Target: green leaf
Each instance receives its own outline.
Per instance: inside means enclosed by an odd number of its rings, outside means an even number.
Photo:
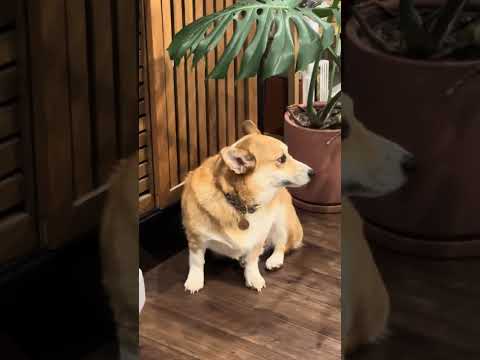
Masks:
[[[293,37],[290,24],[294,23],[298,31],[301,45],[298,50],[298,68],[304,68],[306,63],[315,61],[314,55],[317,49],[323,49],[328,47],[333,43],[334,33],[332,26],[322,19],[321,12],[317,15],[310,9],[301,7],[302,0],[238,0],[231,6],[220,11],[201,18],[186,26],[174,36],[173,40],[168,49],[170,57],[178,66],[182,58],[193,55],[193,62],[194,66],[210,52],[214,50],[223,39],[227,29],[233,27],[234,31],[232,37],[226,45],[223,55],[219,60],[209,76],[213,78],[225,78],[229,67],[237,56],[242,48],[246,48],[238,74],[236,79],[242,79],[258,75],[261,71],[264,78],[280,74],[286,71],[293,62],[295,57],[293,43]],[[321,34],[315,33],[306,22],[308,18],[320,24],[323,30]],[[255,34],[251,40],[247,40],[252,28],[256,27]],[[323,13],[330,17],[335,11],[326,9]],[[269,47],[269,39],[273,34],[273,40]]]
[[[222,56],[213,70],[208,76],[215,79],[219,79],[224,78],[227,74],[229,66],[233,60],[238,54],[241,50],[244,43],[248,35],[250,30],[253,23],[257,17],[256,12],[252,9],[248,11],[243,19],[237,22],[237,29]]]
[[[333,50],[330,46],[327,50],[333,61],[340,69],[341,65],[341,60],[339,55],[337,55],[336,50]]]
[[[255,35],[246,50],[245,50],[237,79],[240,80],[255,76],[259,71],[262,59],[266,50],[270,33],[274,18],[272,10],[268,10],[266,14],[266,19],[263,21],[258,23]]]
[[[307,23],[305,22],[304,18],[298,15],[291,16],[291,18],[295,24],[297,29],[298,36],[299,42],[299,46],[302,51],[298,55],[296,66],[296,71],[301,71],[306,69],[308,65],[315,61],[319,53],[323,48],[320,35]]]
[[[333,15],[333,9],[329,8],[318,7],[313,9],[312,8],[313,13],[320,18],[327,18]]]
[[[275,22],[277,29],[275,36],[274,36],[270,50],[267,55],[262,70],[262,78],[265,79],[286,73],[289,69],[294,60],[294,45],[292,33],[290,32],[289,16],[283,12],[280,12],[276,17]]]
[[[224,36],[228,26],[232,20],[234,16],[233,14],[229,14],[229,15],[220,20],[218,25],[214,28],[210,34],[200,42],[198,46],[195,50],[194,55],[193,64],[196,65],[200,59],[201,59],[211,50],[218,44],[220,40],[222,40]]]

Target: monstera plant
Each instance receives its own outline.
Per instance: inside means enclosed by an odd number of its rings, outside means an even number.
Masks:
[[[208,76],[213,79],[225,79],[229,67],[241,50],[245,49],[236,79],[241,80],[259,75],[262,80],[275,76],[285,74],[295,65],[296,72],[306,70],[309,64],[315,63],[318,69],[318,63],[326,54],[333,59],[335,64],[340,64],[336,43],[339,43],[339,35],[332,24],[335,19],[339,25],[341,16],[338,0],[334,0],[330,6],[323,6],[320,1],[290,0],[239,0],[235,4],[220,11],[203,17],[188,25],[176,34],[167,51],[177,66],[183,58],[192,56],[194,66],[218,46],[228,28],[233,26],[234,32],[222,55]],[[320,111],[316,111],[313,105],[316,85],[316,75],[311,82],[308,99],[307,112],[312,127],[321,128],[334,106],[338,101],[340,95],[332,96],[330,103]],[[299,44],[297,54],[295,50],[293,28],[296,28]],[[308,22],[313,22],[319,25],[321,31],[315,31]],[[249,42],[249,35],[254,27],[255,34]]]

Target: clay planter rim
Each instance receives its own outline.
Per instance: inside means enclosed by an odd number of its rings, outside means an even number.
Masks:
[[[301,130],[302,131],[308,132],[329,133],[336,134],[342,130],[340,129],[320,129],[310,128],[304,127],[296,123],[297,122],[293,119],[292,119],[290,114],[287,110],[284,115],[284,119],[291,125]],[[320,107],[321,108],[325,106],[327,104],[324,102],[316,102],[314,106]],[[307,104],[292,104],[301,108],[306,108]]]
[[[390,54],[379,49],[373,46],[367,41],[366,41],[359,36],[360,26],[354,18],[351,18],[346,25],[346,35],[353,43],[364,51],[371,54],[385,59],[393,63],[404,63],[419,67],[434,67],[443,68],[447,66],[464,67],[470,70],[472,66],[476,66],[480,64],[480,59],[476,60],[428,60],[416,59]],[[473,4],[468,7],[468,9],[478,11],[480,16],[480,5]],[[371,5],[364,8],[368,9],[373,9],[375,5]],[[425,6],[422,8],[431,8],[434,6]]]

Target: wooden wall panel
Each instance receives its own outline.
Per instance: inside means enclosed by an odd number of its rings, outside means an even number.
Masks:
[[[107,0],[54,0],[46,2],[28,1],[29,33],[30,41],[28,50],[31,57],[32,94],[35,153],[37,173],[39,228],[43,244],[50,248],[56,248],[96,227],[100,221],[103,202],[108,187],[107,182],[116,161],[138,151],[138,79],[137,1],[133,0],[114,2]]]
[[[162,208],[178,200],[180,186],[188,171],[193,169],[208,156],[216,154],[222,147],[235,142],[240,133],[240,125],[246,118],[257,122],[257,79],[234,82],[234,74],[240,63],[238,59],[229,69],[227,78],[223,80],[206,80],[225,48],[225,41],[233,36],[233,27],[229,28],[217,51],[211,52],[192,69],[190,59],[185,63],[183,59],[179,67],[174,67],[166,50],[171,42],[173,34],[195,19],[219,10],[231,4],[234,0],[217,0],[213,1],[193,0],[163,0],[159,1],[145,0],[146,10],[147,33],[148,75],[150,79],[150,100],[153,147],[154,177],[156,206]]]
[[[35,195],[32,153],[32,140],[30,128],[29,99],[27,92],[26,41],[25,27],[26,23],[24,1],[16,2],[1,2],[0,7],[0,264],[11,261],[21,256],[27,255],[40,246],[39,237],[37,232]]]
[[[84,80],[89,78],[93,69],[89,69],[87,29],[86,25],[87,17],[86,1],[72,0],[66,3],[67,8],[68,40],[68,63],[70,70],[70,93],[72,130],[75,135],[72,139],[73,150],[74,192],[76,198],[80,197],[93,190],[95,181],[92,160],[93,162],[92,133],[92,122],[85,120],[90,118],[90,114],[92,102],[89,82]]]

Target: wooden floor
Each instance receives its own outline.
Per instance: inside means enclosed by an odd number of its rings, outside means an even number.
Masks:
[[[370,346],[351,356],[348,360],[408,360],[412,359],[433,360],[480,360],[480,259],[465,259],[453,261],[423,259],[397,254],[381,249],[374,249],[375,256],[391,296],[392,304],[392,315],[390,321],[390,334],[385,340],[374,346]]]
[[[216,258],[207,258],[205,273],[206,279],[205,288],[197,295],[187,295],[182,287],[188,270],[187,252],[183,251],[148,272],[145,277],[147,292],[147,303],[141,316],[140,337],[141,360],[167,359],[172,360],[215,359],[276,360],[336,360],[340,359],[340,241],[339,236],[340,216],[300,213],[305,232],[306,246],[287,257],[283,269],[270,273],[263,269],[264,260],[261,267],[268,286],[259,294],[245,287],[242,270],[235,262]]]

